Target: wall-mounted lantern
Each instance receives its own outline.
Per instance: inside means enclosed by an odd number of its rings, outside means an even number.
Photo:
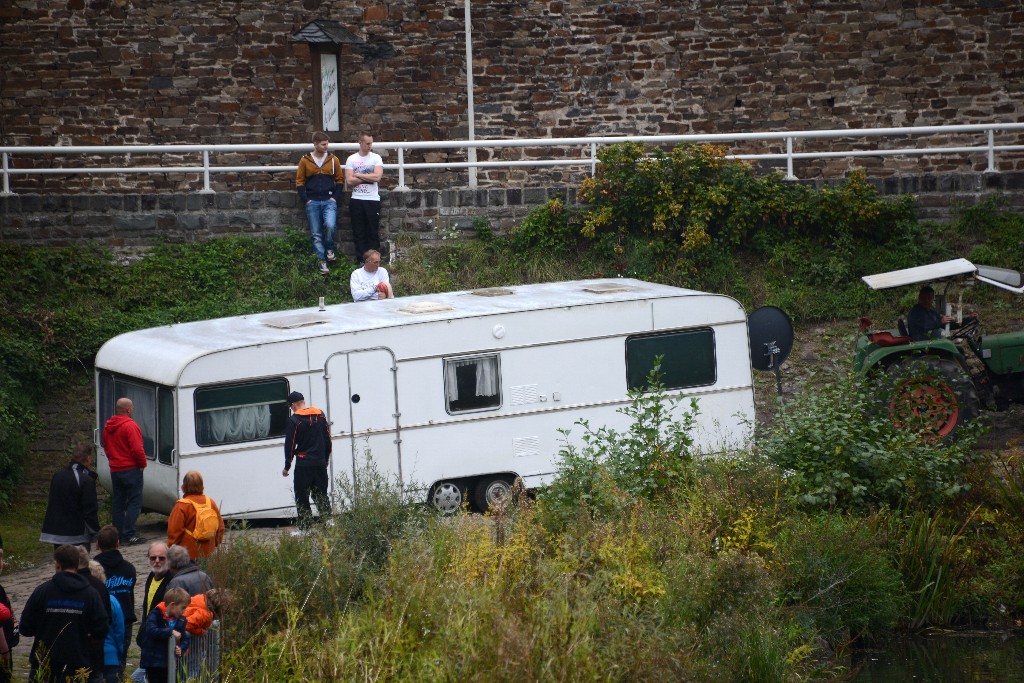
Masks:
[[[289,43],[307,43],[310,49],[312,73],[314,88],[317,119],[314,123],[317,129],[327,132],[341,132],[341,107],[339,69],[339,56],[342,44],[355,45],[365,43],[362,39],[343,27],[336,21],[325,19],[318,19],[307,24],[289,38]]]

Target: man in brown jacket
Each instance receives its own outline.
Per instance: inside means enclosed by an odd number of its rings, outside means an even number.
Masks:
[[[319,262],[319,269],[322,274],[329,274],[328,262],[336,261],[334,248],[337,212],[337,201],[341,196],[345,181],[344,166],[338,158],[328,151],[329,138],[324,132],[316,132],[312,137],[314,151],[303,156],[299,162],[296,177],[296,188],[307,217],[313,250]]]

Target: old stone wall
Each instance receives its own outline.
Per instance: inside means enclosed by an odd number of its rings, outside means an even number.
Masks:
[[[119,254],[139,253],[162,241],[186,242],[239,234],[258,235],[283,234],[289,225],[305,231],[305,217],[294,192],[269,190],[208,194],[167,192],[155,194],[19,194],[0,197],[0,242],[34,245],[61,246],[80,241],[101,242]],[[483,218],[494,231],[503,232],[520,222],[534,208],[557,196],[569,204],[576,204],[575,186],[554,186],[550,188],[413,190],[382,193],[381,236],[387,242],[402,233],[413,235],[427,243],[459,234],[474,235],[474,220]],[[1024,172],[993,174],[945,174],[871,180],[882,195],[914,194],[919,218],[947,222],[956,209],[994,196],[1010,210],[1024,212]],[[350,227],[344,205],[339,211],[337,243],[339,252],[353,257]],[[800,181],[818,188],[833,181],[809,180]]]
[[[1021,121],[1024,116],[1024,7],[1019,0],[857,0],[621,0],[613,3],[588,0],[472,0],[474,105],[478,138],[532,138],[643,134],[718,133]],[[184,143],[305,142],[313,125],[314,94],[309,46],[288,42],[291,34],[315,19],[335,19],[362,42],[340,47],[341,140],[350,141],[363,127],[374,131],[377,141],[466,139],[467,113],[464,3],[415,0],[8,0],[0,10],[0,145],[102,145]],[[195,175],[14,175],[13,190],[75,192],[185,191],[199,186]],[[872,176],[984,171],[984,155],[941,157],[865,157],[801,163],[800,177],[837,177],[853,166],[866,167]],[[528,187],[572,182],[571,176],[524,169],[481,171],[483,186]],[[217,175],[215,190],[286,190],[291,184],[286,174]],[[422,171],[406,178],[413,189],[465,186],[465,176]],[[13,155],[11,165],[21,168],[63,164],[43,155]],[[407,161],[462,161],[462,153],[410,152]],[[1001,156],[1001,171],[1024,170],[1024,153]],[[296,154],[255,154],[264,163],[294,164]],[[535,150],[515,149],[480,157],[528,158]],[[177,159],[133,156],[132,163],[174,165]],[[1006,134],[996,144],[1022,144],[1024,136]],[[805,150],[829,149],[830,142],[806,142]],[[977,135],[942,144],[979,144]]]

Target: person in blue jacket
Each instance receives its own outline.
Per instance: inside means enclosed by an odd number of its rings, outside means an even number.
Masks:
[[[102,675],[104,683],[117,683],[121,680],[122,662],[124,646],[125,616],[118,599],[110,599],[111,619],[103,648],[104,654]],[[90,574],[98,580],[105,583],[107,579],[103,566],[96,560],[90,560],[89,565]]]
[[[168,678],[168,669],[176,663],[168,660],[168,640],[173,637],[176,642],[175,654],[178,658],[189,649],[190,637],[186,629],[187,623],[183,615],[190,602],[190,596],[185,589],[178,587],[168,589],[164,596],[164,601],[156,605],[150,612],[143,626],[142,635],[140,666],[145,669],[147,682],[152,683],[165,683]]]

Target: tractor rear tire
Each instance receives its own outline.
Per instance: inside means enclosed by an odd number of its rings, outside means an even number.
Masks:
[[[961,426],[977,418],[980,410],[980,402],[976,388],[968,373],[954,360],[935,356],[905,356],[889,366],[886,371],[888,390],[887,400],[890,415],[897,426],[909,426],[923,431],[934,441],[954,436]]]

